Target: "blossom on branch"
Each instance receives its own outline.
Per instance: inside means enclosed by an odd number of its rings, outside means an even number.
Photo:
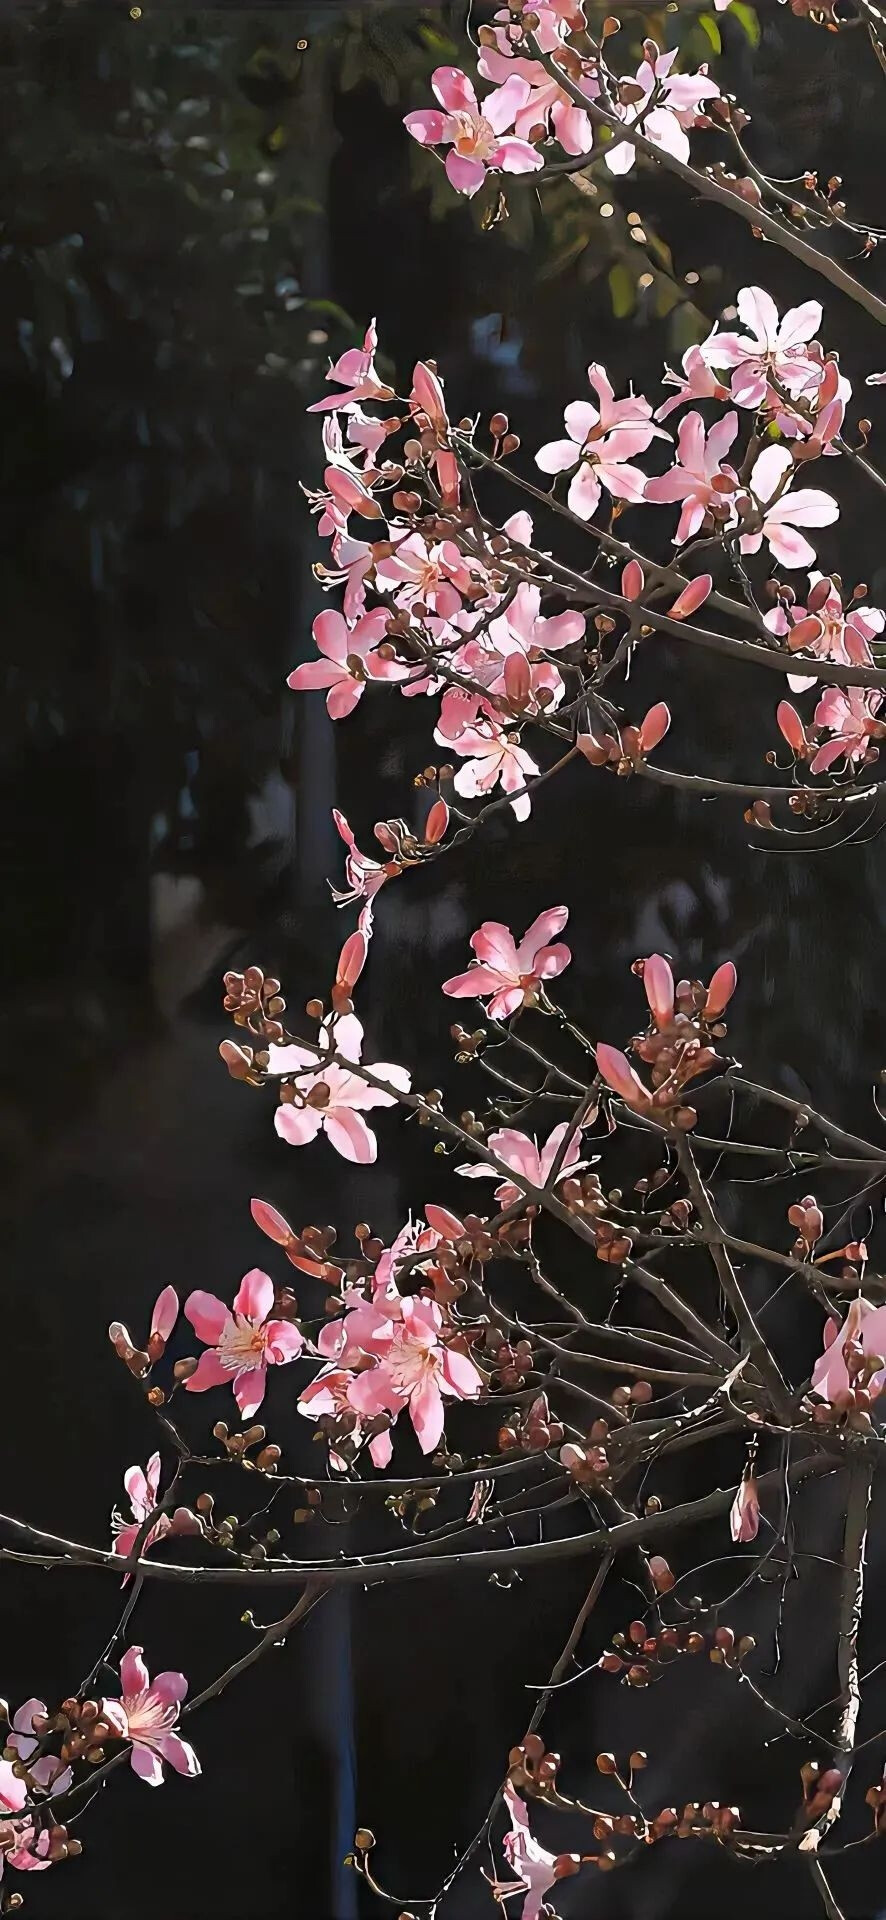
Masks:
[[[449,146],[444,166],[449,180],[455,190],[471,198],[484,183],[488,171],[502,171],[519,174],[534,171],[543,166],[542,157],[530,143],[509,134],[518,113],[530,99],[529,84],[514,73],[503,85],[486,95],[480,107],[472,82],[460,69],[439,66],[431,77],[433,91],[443,111],[427,110],[408,114],[403,122],[414,139],[427,147]]]
[[[152,1681],[145,1665],[140,1647],[130,1647],[120,1661],[121,1698],[102,1698],[101,1712],[115,1737],[131,1742],[131,1769],[150,1787],[162,1784],[164,1762],[185,1777],[195,1777],[201,1773],[200,1763],[192,1746],[177,1731],[181,1705],[189,1688],[183,1673],[171,1671],[160,1672]]]
[[[252,1418],[264,1399],[267,1367],[286,1364],[297,1358],[304,1345],[303,1336],[291,1321],[272,1317],[276,1291],[270,1276],[255,1268],[245,1275],[231,1307],[210,1293],[197,1289],[185,1301],[185,1314],[207,1350],[201,1356],[196,1370],[185,1382],[187,1392],[202,1392],[220,1385],[231,1384],[242,1418]]]
[[[489,998],[487,1012],[492,1019],[506,1019],[521,1006],[534,1004],[539,986],[544,980],[558,976],[571,961],[571,950],[563,943],[550,944],[567,924],[568,908],[551,908],[536,918],[517,945],[509,929],[498,922],[485,922],[471,937],[470,944],[477,956],[467,971],[443,982],[443,992],[453,997]]]

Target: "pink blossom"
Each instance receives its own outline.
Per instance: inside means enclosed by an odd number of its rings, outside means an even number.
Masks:
[[[142,1526],[157,1507],[160,1495],[161,1460],[159,1452],[154,1452],[144,1470],[137,1465],[131,1466],[124,1475],[123,1485],[129,1501],[133,1519],[128,1522],[116,1508],[112,1513],[112,1551],[125,1558],[132,1552]],[[187,1508],[177,1508],[172,1515],[166,1512],[158,1514],[142,1543],[140,1550],[142,1557],[154,1543],[172,1534],[193,1534],[201,1532],[200,1521]]]
[[[718,379],[705,360],[702,347],[696,343],[687,349],[682,361],[683,373],[682,377],[666,366],[663,378],[663,385],[676,387],[678,391],[667,399],[655,412],[655,419],[661,421],[676,409],[690,401],[714,398],[723,402],[729,398],[728,390]]]
[[[489,635],[494,645],[503,645],[506,636],[512,637],[527,655],[534,650],[542,652],[557,652],[584,639],[586,622],[584,615],[573,609],[547,618],[540,613],[541,589],[521,581],[508,607],[490,622]]]
[[[730,1514],[730,1529],[733,1543],[748,1543],[757,1537],[760,1514],[757,1482],[753,1474],[746,1474],[740,1484]]]
[[[686,130],[693,127],[703,113],[703,102],[720,96],[720,88],[709,76],[705,64],[695,73],[672,74],[671,69],[677,57],[677,49],[660,54],[652,41],[643,43],[648,56],[638,68],[634,85],[642,91],[640,97],[627,105],[620,104],[613,109],[629,127],[641,119],[644,136],[675,158],[686,163],[691,155]],[[614,140],[605,150],[606,165],[613,174],[622,175],[631,171],[636,155],[632,142]],[[659,104],[649,107],[654,94]]]
[[[395,861],[381,862],[360,852],[356,845],[355,837],[347,819],[338,809],[333,809],[333,819],[339,834],[347,848],[345,870],[347,889],[331,888],[332,896],[337,906],[349,905],[357,901],[365,902],[360,917],[360,923],[365,932],[371,928],[374,897],[381,887],[400,871]]]
[[[131,1765],[134,1772],[151,1787],[163,1784],[163,1762],[182,1775],[195,1778],[202,1771],[193,1747],[182,1738],[177,1729],[181,1705],[188,1691],[188,1684],[183,1674],[171,1671],[161,1672],[151,1681],[140,1647],[130,1647],[120,1661],[121,1697],[101,1700],[101,1711],[116,1737],[132,1742]]]
[[[390,681],[408,677],[409,666],[379,657],[377,649],[386,640],[389,615],[383,607],[361,615],[351,628],[337,611],[329,610],[320,613],[313,622],[312,633],[322,659],[301,664],[288,676],[287,685],[297,691],[328,688],[326,708],[333,719],[341,719],[353,711],[362,696],[367,679]]]
[[[793,469],[792,457],[786,446],[770,445],[756,459],[750,478],[750,489],[762,514],[762,524],[756,532],[742,534],[739,543],[742,553],[757,553],[765,538],[774,558],[787,568],[808,566],[815,561],[815,550],[797,529],[801,527],[817,527],[832,524],[839,516],[839,508],[831,496],[817,489],[801,489],[793,493],[789,488],[789,477]]]
[[[327,396],[309,407],[307,411],[312,413],[347,407],[366,399],[377,401],[387,400],[393,397],[393,391],[381,381],[375,369],[374,358],[378,345],[376,323],[373,318],[366,332],[362,348],[348,349],[329,369],[325,378],[348,390],[338,395]]]
[[[376,562],[376,581],[380,591],[391,592],[398,606],[408,611],[419,602],[445,620],[450,620],[461,610],[463,593],[471,588],[472,578],[468,565],[454,543],[449,541],[429,546],[417,532],[395,541],[394,530],[390,529],[394,551]]]
[[[35,1735],[34,1721],[47,1717],[47,1707],[43,1701],[32,1696],[11,1717],[11,1730],[6,1739],[6,1746],[13,1749],[20,1760],[28,1764],[29,1782],[21,1784],[30,1790],[31,1783],[42,1791],[60,1794],[66,1793],[73,1780],[73,1772],[70,1766],[63,1767],[56,1756],[48,1753],[30,1762],[39,1749],[39,1738]],[[2,1784],[0,1784],[0,1802],[4,1798]]]
[[[23,1819],[14,1823],[16,1839],[13,1847],[0,1851],[0,1879],[7,1864],[18,1871],[43,1870],[53,1864],[49,1858],[50,1836],[45,1827],[39,1834],[32,1819]],[[18,1813],[24,1806],[28,1798],[28,1790],[24,1781],[15,1776],[13,1763],[0,1759],[0,1813]]]
[[[539,126],[550,131],[567,153],[576,156],[590,152],[593,144],[593,129],[586,111],[574,102],[539,61],[512,55],[504,50],[507,45],[506,36],[502,36],[504,42],[501,51],[483,44],[478,62],[478,70],[482,77],[497,84],[505,82],[515,73],[526,82],[530,90],[526,101],[514,118],[514,132],[519,139],[528,139]],[[536,28],[536,38],[542,51],[553,51],[552,47],[542,47],[542,36]],[[552,46],[558,46],[560,42],[557,35]]]
[[[558,1179],[582,1169],[590,1163],[581,1159],[581,1137],[571,1121],[564,1121],[553,1129],[544,1145],[539,1147],[537,1140],[509,1127],[489,1134],[486,1144],[495,1157],[513,1170],[529,1187],[540,1189],[547,1187],[564,1138],[569,1140],[562,1158]],[[496,1188],[494,1197],[503,1210],[522,1198],[525,1189],[506,1180]],[[455,1171],[467,1178],[500,1178],[498,1170],[486,1164],[470,1162],[458,1167]]]
[[[480,107],[471,81],[460,69],[440,66],[432,75],[432,89],[444,111],[424,111],[407,114],[403,123],[420,145],[450,147],[444,166],[452,187],[471,198],[484,183],[487,170],[519,174],[539,169],[543,164],[541,155],[526,140],[505,136],[531,95],[528,83],[516,74],[486,96]]]
[[[693,410],[682,419],[678,432],[678,460],[670,470],[649,480],[645,491],[647,500],[658,502],[683,501],[683,506],[674,539],[674,544],[682,544],[700,531],[707,515],[719,529],[735,524],[736,517],[733,497],[739,483],[735,470],[722,463],[738,432],[738,416],[731,410],[706,433],[701,415]]]
[[[828,1322],[825,1329],[824,1350],[815,1363],[811,1380],[812,1388],[827,1401],[833,1402],[839,1393],[847,1390],[850,1384],[846,1362],[845,1349],[857,1343],[865,1356],[886,1356],[886,1304],[876,1308],[859,1295],[852,1303],[842,1324],[838,1329],[833,1321]],[[871,1386],[880,1391],[886,1383],[886,1366],[872,1377]]]
[[[765,623],[774,634],[786,639],[789,650],[800,650],[844,664],[871,665],[873,661],[870,642],[883,631],[886,617],[881,609],[867,605],[844,609],[840,592],[834,580],[813,571],[809,576],[810,591],[807,606],[796,602],[787,609],[779,603],[764,616]],[[788,675],[788,684],[793,691],[803,691],[816,684],[818,676]]]
[[[511,1831],[504,1836],[502,1845],[509,1865],[517,1878],[516,1882],[498,1881],[493,1883],[492,1890],[499,1902],[503,1903],[517,1893],[525,1891],[526,1896],[521,1911],[521,1920],[539,1920],[546,1895],[559,1880],[578,1872],[581,1862],[578,1854],[553,1854],[542,1848],[531,1834],[526,1805],[508,1780],[502,1793],[511,1821]]]
[[[305,1345],[300,1331],[289,1321],[271,1318],[276,1290],[270,1276],[255,1268],[244,1276],[231,1309],[217,1297],[202,1290],[193,1291],[185,1302],[185,1314],[206,1348],[193,1375],[185,1382],[187,1391],[201,1392],[219,1385],[231,1384],[242,1418],[251,1418],[264,1399],[267,1366],[286,1364],[295,1359]]]
[[[535,919],[517,946],[509,929],[499,922],[486,922],[472,935],[470,943],[477,957],[466,972],[451,978],[443,984],[443,991],[452,997],[481,998],[492,995],[486,1010],[492,1019],[505,1019],[523,1005],[532,1004],[542,980],[558,976],[571,961],[570,949],[563,944],[548,944],[566,925],[569,909],[558,907],[547,910]]]
[[[700,349],[710,367],[732,368],[731,395],[737,405],[756,409],[766,401],[770,381],[774,380],[794,398],[818,387],[822,377],[822,363],[807,348],[822,323],[822,305],[813,299],[787,311],[781,321],[770,293],[758,287],[745,287],[738,294],[737,310],[748,333],[712,333]]]
[[[570,403],[563,414],[568,438],[544,444],[534,458],[542,471],[552,475],[576,469],[567,496],[570,509],[582,520],[590,519],[599,502],[603,486],[615,497],[639,504],[645,497],[646,478],[639,469],[626,463],[647,449],[654,437],[670,437],[653,423],[651,406],[644,396],[629,396],[617,402],[605,368],[596,363],[588,368],[588,380],[598,397],[599,407],[584,401]]]
[[[444,1432],[444,1398],[475,1399],[482,1389],[482,1378],[472,1361],[462,1352],[441,1343],[442,1313],[434,1301],[408,1295],[401,1299],[399,1316],[393,1323],[391,1338],[375,1365],[356,1374],[348,1394],[351,1406],[368,1417],[385,1411],[396,1415],[406,1407],[423,1453],[434,1452]]]
[[[396,1106],[396,1094],[371,1085],[355,1071],[362,1059],[363,1028],[355,1016],[347,1015],[321,1030],[319,1044],[325,1052],[337,1051],[351,1065],[343,1066],[332,1061],[326,1066],[317,1052],[296,1043],[270,1047],[270,1069],[273,1074],[290,1076],[295,1099],[278,1107],[274,1125],[279,1136],[290,1145],[301,1146],[315,1139],[321,1129],[339,1154],[352,1162],[372,1165],[377,1157],[377,1140],[362,1116],[369,1109]],[[407,1069],[388,1063],[377,1063],[372,1068],[373,1074],[399,1092],[408,1092],[411,1084]]]
[[[703,574],[694,577],[680,593],[667,612],[671,619],[681,620],[690,618],[708,598],[714,585],[711,574]]]
[[[833,733],[833,737],[818,749],[811,763],[812,773],[824,772],[842,757],[849,767],[869,757],[871,736],[879,734],[882,724],[876,717],[883,701],[880,692],[859,687],[826,688],[815,709],[815,723]]]
[[[453,750],[467,762],[455,774],[454,788],[462,797],[475,798],[491,793],[500,781],[504,793],[512,796],[511,805],[517,820],[525,820],[531,812],[530,794],[524,788],[540,771],[536,762],[520,744],[519,735],[505,728],[490,707],[478,697],[450,687],[443,697],[438,723],[434,736],[437,743]]]

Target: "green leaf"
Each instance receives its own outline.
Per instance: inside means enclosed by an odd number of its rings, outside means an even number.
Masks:
[[[722,50],[722,43],[719,28],[713,16],[709,14],[700,14],[698,23],[708,38],[715,54],[720,54]]]
[[[636,297],[634,279],[622,263],[616,263],[609,271],[608,278],[614,318],[618,320],[627,318],[634,310]]]
[[[756,9],[742,0],[733,0],[731,11],[732,16],[737,18],[744,30],[749,41],[754,48],[759,46],[761,38],[761,29],[758,15]]]

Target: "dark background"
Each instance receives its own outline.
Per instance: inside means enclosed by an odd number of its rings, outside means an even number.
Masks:
[[[283,1152],[266,1105],[230,1085],[216,1058],[221,970],[254,960],[283,975],[293,1006],[323,987],[344,929],[325,884],[342,872],[329,806],[342,804],[366,847],[374,819],[409,810],[412,775],[428,760],[430,708],[379,699],[334,731],[320,696],[292,697],[284,676],[309,651],[318,546],[298,480],[317,478],[318,430],[303,417],[327,364],[377,313],[383,352],[402,383],[419,353],[437,357],[457,414],[505,405],[530,449],[549,435],[593,357],[641,389],[755,277],[784,305],[822,290],[722,214],[647,176],[619,184],[608,223],[566,185],[511,194],[511,219],[484,233],[476,209],[456,204],[400,126],[440,60],[466,61],[459,9],[445,4],[168,8],[93,7],[80,1],[0,18],[3,190],[0,268],[3,950],[0,1147],[4,1164],[3,1501],[60,1530],[102,1542],[124,1468],[154,1445],[141,1400],[104,1341],[112,1315],[142,1328],[162,1284],[230,1293],[247,1266],[274,1258],[249,1221],[248,1197],[261,1192],[297,1222],[367,1218],[387,1237],[427,1197],[455,1198],[456,1185],[420,1136],[384,1120],[378,1170],[350,1170],[321,1142],[308,1158]],[[296,1640],[194,1723],[205,1776],[152,1797],[127,1772],[84,1824],[82,1860],[22,1886],[35,1913],[89,1920],[163,1912],[172,1920],[351,1920],[357,1887],[341,1863],[358,1819],[379,1833],[378,1870],[407,1904],[435,1886],[483,1811],[584,1588],[570,1565],[511,1587],[426,1585],[326,1602]],[[742,970],[735,1042],[750,1066],[860,1122],[883,1050],[883,843],[870,834],[837,855],[750,849],[740,813],[589,775],[586,768],[544,790],[526,829],[498,819],[480,846],[383,894],[362,1005],[373,1051],[451,1084],[447,1012],[435,984],[464,962],[466,936],[484,914],[520,925],[558,898],[571,905],[572,1004],[616,1036],[636,1015],[626,962],[660,945],[693,972],[733,955]],[[753,111],[753,152],[773,172],[840,170],[861,217],[882,218],[885,82],[861,36],[816,33],[767,0],[749,24],[720,15],[721,75]],[[796,1753],[761,1751],[766,1728],[709,1674],[679,1673],[648,1708],[589,1679],[564,1695],[553,1730],[576,1772],[600,1744],[651,1748],[650,1799],[735,1797],[778,1825],[797,1797]],[[815,1896],[795,1866],[751,1876],[695,1847],[670,1848],[623,1874],[566,1887],[563,1912],[645,1920],[745,1914],[749,1898],[790,1920],[816,1912]],[[60,1698],[90,1666],[113,1620],[116,1594],[102,1577],[11,1573],[0,1581],[0,1688]],[[666,651],[649,686],[673,708],[669,764],[753,777],[771,740],[772,687]],[[197,1690],[243,1649],[242,1600],[147,1590],[138,1617],[151,1668],[181,1664]],[[801,1707],[834,1690],[820,1594],[789,1597],[785,1661]],[[842,569],[886,596],[880,501],[840,472]],[[874,325],[834,296],[824,334],[855,377],[884,361]],[[834,1874],[849,1920],[874,1916],[882,1866],[871,1853]],[[645,297],[624,217],[634,206],[673,259]],[[311,1431],[271,1395],[274,1434],[303,1459]],[[453,1899],[459,1917],[492,1910],[475,1866]],[[697,22],[648,13],[703,58]],[[738,1476],[738,1453],[704,1471]]]

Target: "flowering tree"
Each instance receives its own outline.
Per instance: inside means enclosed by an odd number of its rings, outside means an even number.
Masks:
[[[0,1514],[0,1559],[108,1574],[117,1609],[90,1674],[66,1699],[11,1706],[0,1772],[2,1910],[22,1904],[19,1877],[79,1853],[79,1816],[126,1761],[148,1786],[201,1773],[189,1716],[293,1632],[330,1590],[441,1577],[508,1580],[525,1568],[585,1561],[588,1590],[547,1682],[489,1786],[488,1814],[445,1878],[407,1905],[433,1915],[471,1870],[529,1920],[568,1907],[571,1880],[629,1864],[643,1848],[679,1838],[714,1844],[735,1861],[795,1860],[838,1920],[830,1860],[875,1840],[886,1817],[882,1729],[861,1727],[865,1541],[883,1439],[877,1413],[886,1378],[886,1285],[855,1224],[886,1192],[886,1148],[743,1068],[729,1049],[727,1019],[739,979],[728,957],[694,980],[657,952],[637,958],[634,1033],[577,1011],[566,905],[552,905],[525,928],[484,920],[437,1002],[468,1001],[475,1027],[451,1024],[457,1070],[471,1079],[473,1105],[365,1052],[358,1002],[382,888],[470,843],[495,810],[526,826],[536,789],[570,763],[743,802],[750,828],[840,842],[877,810],[884,614],[808,538],[836,524],[845,467],[883,488],[815,297],[782,313],[757,284],[653,395],[617,393],[598,362],[552,438],[525,456],[507,418],[454,419],[438,366],[420,361],[403,396],[378,370],[375,329],[331,367],[322,415],[324,484],[309,495],[329,550],[317,576],[339,599],[313,623],[318,656],[289,677],[295,692],[323,688],[334,720],[350,717],[366,691],[428,701],[443,761],[416,773],[416,818],[378,822],[371,856],[339,814],[347,883],[333,897],[354,914],[335,969],[291,1027],[281,983],[256,964],[224,978],[233,1031],[219,1049],[233,1080],[275,1097],[274,1125],[282,1145],[372,1166],[410,1120],[434,1143],[427,1188],[397,1233],[292,1222],[261,1196],[250,1203],[266,1261],[221,1291],[162,1289],[145,1335],[113,1322],[110,1342],[157,1421],[157,1450],[123,1474],[125,1501],[103,1546],[58,1536],[14,1514]],[[618,71],[618,21],[590,22],[578,0],[518,0],[479,31],[476,74],[437,68],[432,106],[407,116],[408,134],[438,155],[453,191],[472,198],[495,176],[618,176],[640,162],[674,172],[882,322],[886,306],[838,252],[860,237],[834,183],[769,181],[744,148],[745,116],[705,69],[684,72],[650,40],[629,72]],[[550,1752],[543,1729],[561,1686],[582,1678],[587,1687],[679,1690],[684,1656],[708,1661],[711,1686],[752,1701],[762,1738],[794,1743],[796,1783],[760,1830],[707,1779],[685,1806],[645,1790],[646,1750],[598,1753],[592,1793],[587,1754]],[[761,699],[760,752],[779,778],[738,785],[662,763],[672,721],[664,681],[696,648],[723,654],[751,699],[769,671],[802,702]],[[132,1635],[138,1602],[149,1582],[243,1588],[274,1613],[195,1698],[181,1672],[152,1673]],[[778,1639],[792,1575],[815,1584],[834,1663],[832,1693],[795,1705],[757,1652],[748,1612]],[[271,1435],[280,1406],[293,1404],[319,1442],[316,1471],[299,1472]],[[634,1616],[602,1644],[593,1611],[625,1560],[639,1594]],[[382,1901],[405,1913],[360,1828],[351,1863]],[[671,1460],[694,1450],[706,1485],[675,1503]],[[323,1551],[318,1523],[361,1528],[361,1551]],[[822,1542],[822,1480],[838,1481],[841,1511]],[[857,15],[878,53],[879,10],[861,3]],[[657,697],[634,705],[635,663]],[[828,459],[823,487],[799,470]],[[700,1565],[692,1535],[714,1544]]]

